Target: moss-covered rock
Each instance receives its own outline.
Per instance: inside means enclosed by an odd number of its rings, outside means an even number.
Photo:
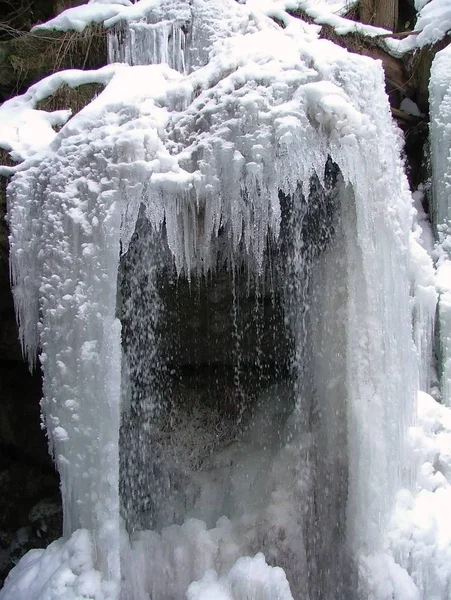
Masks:
[[[42,110],[49,112],[64,109],[70,109],[74,115],[91,102],[93,98],[103,90],[102,84],[93,83],[86,84],[73,88],[65,84],[59,87],[54,94],[37,103],[36,108]]]
[[[98,68],[106,64],[107,58],[107,34],[103,27],[98,26],[88,28],[82,32],[73,32],[39,31],[20,34],[11,39],[0,42],[0,101],[22,92],[33,83],[52,73],[65,69],[72,68],[89,69]]]

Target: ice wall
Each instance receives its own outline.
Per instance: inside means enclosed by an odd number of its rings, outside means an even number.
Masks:
[[[309,257],[317,305],[312,308],[312,370],[321,408],[323,472],[328,475],[335,466],[347,472],[332,483],[343,504],[330,500],[337,519],[347,496],[343,546],[356,563],[384,548],[384,536],[399,488],[412,487],[412,466],[406,443],[407,430],[413,422],[418,375],[410,323],[409,272],[410,197],[400,157],[400,137],[391,120],[381,65],[318,39],[316,31],[273,6],[264,12],[255,4],[195,0],[191,4],[163,3],[166,21],[160,24],[161,8],[111,35],[112,55],[135,66],[119,64],[105,90],[62,128],[49,148],[22,165],[9,186],[13,283],[24,346],[32,358],[40,346],[44,381],[43,412],[51,446],[62,476],[66,536],[81,527],[93,532],[95,565],[113,583],[119,580],[118,445],[120,390],[120,327],[116,318],[116,280],[120,253],[127,253],[139,214],[145,216],[156,233],[165,228],[168,246],[178,273],[188,277],[215,269],[219,253],[230,258],[245,253],[249,266],[261,272],[268,236],[279,237],[281,194],[305,204],[313,179],[325,185],[326,164],[334,163],[339,171],[340,218],[334,241],[322,256]],[[194,599],[218,585],[214,576],[203,578],[207,569],[221,562],[225,598],[243,563],[233,563],[249,551],[244,538],[232,547],[239,555],[220,556],[210,541],[230,531],[227,525],[218,533],[198,534],[209,549],[205,562],[196,562],[197,532],[187,543],[187,579],[177,579],[177,599],[194,577],[200,581],[188,589]],[[180,539],[171,528],[160,534],[145,532],[126,562],[128,569],[139,554],[139,546],[150,546],[154,555],[171,556]],[[306,275],[301,238],[291,257],[293,274],[300,280]],[[279,572],[260,565],[260,571],[287,599],[285,582]],[[302,306],[292,322],[298,345],[303,340]],[[130,595],[140,600],[157,582],[156,578]],[[284,499],[281,491],[267,511],[276,513]],[[264,13],[283,17],[284,28]],[[341,451],[334,457],[335,440]]]

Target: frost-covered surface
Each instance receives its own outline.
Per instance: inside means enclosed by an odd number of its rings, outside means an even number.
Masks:
[[[291,598],[282,570],[268,566],[258,553],[261,539],[274,539],[274,554],[266,560],[289,565],[294,553],[301,587],[305,553],[297,515],[302,511],[302,458],[302,439],[266,459],[265,449],[248,440],[244,463],[231,469],[227,482],[234,482],[239,513],[210,531],[199,519],[158,532],[143,532],[128,547],[120,535],[118,497],[118,444],[120,392],[120,325],[116,318],[116,283],[120,251],[127,251],[141,209],[156,232],[165,228],[168,245],[178,272],[187,275],[215,270],[219,232],[230,258],[244,251],[251,267],[260,270],[269,233],[277,239],[280,223],[279,191],[303,204],[313,175],[323,182],[326,164],[333,160],[340,170],[339,196],[341,220],[331,247],[318,258],[312,284],[318,288],[317,305],[312,308],[312,378],[322,402],[325,435],[320,444],[328,460],[335,461],[337,440],[349,477],[344,553],[368,567],[362,574],[360,585],[383,584],[379,563],[368,558],[386,550],[397,590],[413,575],[395,553],[384,546],[399,489],[415,491],[411,478],[414,462],[406,434],[414,419],[418,375],[410,317],[413,308],[418,355],[429,354],[434,299],[429,258],[424,254],[418,228],[411,233],[411,201],[400,157],[400,137],[392,122],[380,64],[317,39],[317,29],[288,16],[278,2],[195,1],[189,5],[190,22],[186,23],[187,2],[142,2],[116,5],[116,13],[142,19],[112,33],[116,56],[130,57],[136,40],[155,39],[145,58],[146,44],[135,47],[134,66],[116,65],[98,75],[107,88],[90,104],[69,120],[45,148],[29,139],[16,145],[17,156],[25,157],[8,189],[14,292],[24,346],[32,362],[40,347],[44,379],[43,411],[51,445],[61,474],[66,538],[77,529],[89,529],[96,559],[90,563],[113,588],[107,592],[114,599],[122,561],[126,599],[141,600],[156,587],[156,597],[200,599],[220,595],[224,598]],[[211,493],[237,447],[213,458],[196,505],[202,520],[214,504]],[[24,568],[30,554],[12,575],[7,586],[29,586],[40,600],[40,579]],[[263,483],[275,482],[265,495],[249,487],[249,473]],[[82,574],[71,570],[70,584],[75,599]],[[426,583],[416,583],[421,600],[431,600]],[[18,600],[13,587],[5,588],[1,600]],[[34,107],[35,90],[16,109]],[[52,546],[58,566],[67,546]],[[259,508],[260,522],[249,509],[258,500],[267,502]],[[387,590],[373,592],[374,600],[390,599]],[[282,14],[285,30],[267,15]],[[302,340],[295,317],[294,336],[300,346]],[[297,254],[297,276],[302,274],[302,254]],[[99,11],[112,5],[91,3]],[[170,13],[170,25],[159,18]],[[226,545],[217,538],[228,535]],[[154,567],[145,563],[151,555]]]
[[[430,90],[431,130],[431,147],[433,178],[433,219],[437,240],[437,246],[435,251],[437,263],[437,275],[436,282],[439,295],[439,321],[438,325],[440,342],[440,353],[439,360],[443,399],[444,403],[451,407],[451,202],[449,190],[449,183],[451,176],[451,136],[450,132],[451,114],[451,89],[449,81],[449,75],[451,68],[451,49],[448,47],[436,55],[431,69]]]

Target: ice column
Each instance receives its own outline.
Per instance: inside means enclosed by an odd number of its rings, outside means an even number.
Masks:
[[[451,196],[450,192],[451,172],[451,90],[449,79],[449,74],[451,67],[451,47],[449,46],[437,54],[432,64],[430,86],[431,128],[430,126],[433,185],[433,219],[437,241],[436,249],[437,265],[437,276],[436,281],[439,297],[438,326],[440,345],[439,367],[441,371],[441,377],[443,402],[451,407]]]
[[[118,490],[118,445],[121,368],[120,347],[120,324],[116,317],[116,284],[119,254],[120,208],[117,181],[103,177],[104,159],[97,152],[95,144],[82,144],[83,133],[74,145],[71,135],[61,136],[58,150],[38,164],[15,175],[9,187],[9,201],[11,260],[15,299],[23,345],[32,364],[40,346],[43,375],[42,411],[51,450],[60,473],[63,504],[65,538],[79,528],[89,529],[93,537],[97,561],[95,567],[101,571],[105,579],[114,583],[120,581]]]

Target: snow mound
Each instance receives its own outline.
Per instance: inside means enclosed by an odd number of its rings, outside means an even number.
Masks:
[[[416,46],[421,47],[435,43],[441,40],[451,29],[451,4],[450,0],[432,0],[420,8],[414,31],[419,32],[416,38]]]
[[[16,567],[10,572],[0,593],[0,600],[112,600],[117,598],[117,591],[113,585],[102,580],[101,573],[94,568],[94,556],[92,540],[89,532],[85,530],[77,530],[66,543],[62,539],[52,543],[44,550],[31,550],[22,558]]]
[[[284,571],[278,567],[270,567],[265,561],[264,555],[260,553],[252,557],[240,557],[225,577],[219,578],[214,571],[208,571],[202,580],[191,583],[186,594],[187,600],[246,600],[250,598],[254,600],[293,600]]]
[[[451,4],[450,0],[416,0],[415,7],[417,11],[417,19],[412,34],[401,40],[387,39],[385,42],[390,51],[397,55],[401,55],[405,53],[428,45],[432,45],[442,40],[451,29]]]

